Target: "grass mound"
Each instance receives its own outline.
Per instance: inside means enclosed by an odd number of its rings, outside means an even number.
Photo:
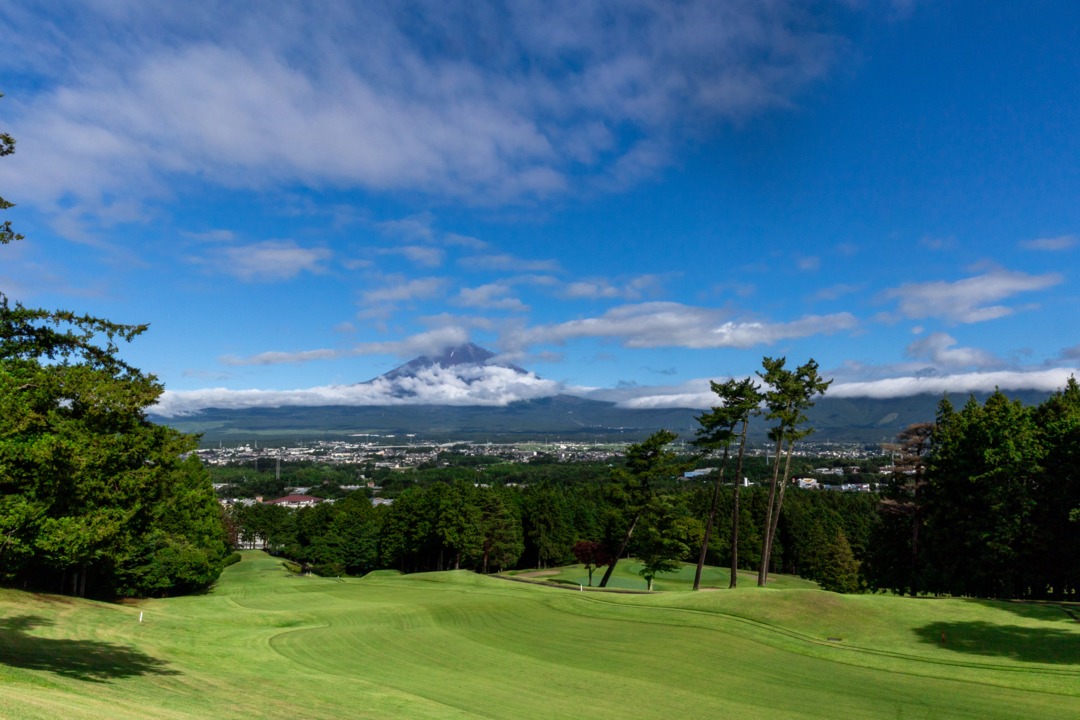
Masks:
[[[408,576],[381,572],[358,580],[289,575],[275,559],[247,551],[209,595],[116,605],[0,590],[0,715],[6,718],[398,718],[669,717],[810,718],[978,717],[982,719],[1072,715],[1080,702],[1080,625],[1057,607],[958,600],[919,600],[881,596],[841,596],[805,587],[727,590],[636,595],[577,592],[454,571]]]

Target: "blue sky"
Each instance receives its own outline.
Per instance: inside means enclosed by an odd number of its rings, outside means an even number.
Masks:
[[[1060,387],[1080,363],[1077,272],[1080,230],[1080,6],[1074,2],[859,1],[827,2],[473,2],[311,3],[0,2],[0,126],[18,139],[17,153],[0,161],[0,194],[18,206],[5,214],[28,239],[2,249],[0,290],[29,305],[75,309],[151,328],[122,353],[166,384],[161,410],[308,402],[379,403],[379,386],[353,387],[413,357],[465,341],[477,342],[535,373],[525,378],[493,369],[472,385],[436,372],[416,388],[418,402],[497,403],[567,391],[634,405],[709,405],[708,379],[753,374],[764,355],[817,360],[837,396]]]

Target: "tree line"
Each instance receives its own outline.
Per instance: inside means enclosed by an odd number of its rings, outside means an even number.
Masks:
[[[878,587],[911,594],[927,593],[1008,598],[1073,598],[1080,590],[1080,385],[1071,377],[1065,387],[1037,406],[1026,406],[997,391],[981,405],[972,398],[959,410],[943,399],[934,422],[908,427],[893,448],[899,470],[882,491],[881,520],[876,533],[869,571]]]
[[[345,499],[294,510],[271,504],[234,505],[229,511],[229,523],[238,545],[256,538],[271,551],[325,576],[358,575],[380,568],[409,573],[456,569],[489,572],[512,569],[546,569],[586,561],[577,546],[592,545],[593,569],[610,568],[610,560],[636,559],[651,575],[697,559],[704,539],[704,523],[714,492],[712,485],[690,479],[659,490],[640,514],[627,496],[636,490],[625,485],[625,477],[565,484],[541,483],[524,487],[484,486],[458,481],[416,485],[401,493],[391,505],[374,506],[360,490]],[[792,490],[788,494],[775,536],[770,561],[772,570],[814,579],[833,590],[853,592],[865,587],[858,564],[866,558],[877,513],[877,497],[870,494]],[[763,519],[768,499],[768,487],[742,488],[738,563],[741,570],[757,571],[764,533]],[[730,566],[732,486],[721,487],[716,531],[706,553],[707,565]],[[628,528],[636,522],[635,528],[623,547]]]

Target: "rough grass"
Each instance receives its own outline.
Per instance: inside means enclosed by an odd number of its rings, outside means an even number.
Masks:
[[[346,580],[290,576],[275,559],[248,551],[209,595],[115,605],[0,590],[0,716],[7,718],[543,718],[565,717],[620,718],[721,717],[756,718],[992,718],[1072,717],[1080,705],[1080,625],[1056,606],[875,596],[841,596],[812,589],[754,588],[752,581],[736,591],[654,593],[650,595],[575,592],[458,572],[403,576],[386,573]]]

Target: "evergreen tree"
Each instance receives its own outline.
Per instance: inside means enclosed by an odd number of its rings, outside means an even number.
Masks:
[[[689,545],[684,541],[685,533],[678,527],[677,512],[669,498],[659,497],[651,501],[640,524],[640,530],[633,539],[632,552],[642,563],[639,573],[646,581],[648,591],[652,592],[654,579],[657,574],[676,571],[681,567],[681,563],[690,551]]]
[[[711,389],[718,397],[720,404],[697,418],[699,427],[695,444],[709,451],[722,450],[721,468],[716,480],[705,527],[703,540],[694,579],[693,589],[698,590],[712,531],[716,518],[716,512],[722,486],[724,482],[730,447],[736,436],[740,438],[733,491],[730,532],[730,588],[737,587],[737,578],[740,514],[740,489],[748,428],[751,415],[757,412],[762,396],[751,378],[739,381],[729,380],[723,383],[710,382]]]
[[[145,414],[164,390],[156,379],[121,360],[117,343],[132,340],[147,329],[145,325],[125,325],[69,311],[28,308],[0,293],[0,577],[70,594],[99,596],[165,594],[207,586],[221,571],[225,550],[223,525],[207,475],[195,459],[183,459],[197,446],[194,438],[149,422]],[[21,239],[6,221],[0,229],[0,245]],[[0,135],[0,157],[14,152],[14,141],[6,134]],[[12,205],[0,199],[0,211]]]
[[[920,554],[920,533],[924,521],[925,503],[926,469],[934,427],[932,423],[917,423],[907,427],[898,435],[895,443],[886,446],[893,459],[893,471],[885,481],[880,503],[881,523],[875,547],[874,562],[876,578],[879,587],[887,587],[895,592],[915,595],[925,589]]]
[[[612,486],[620,506],[620,515],[625,524],[625,531],[619,544],[612,548],[612,558],[598,587],[606,587],[618,561],[625,551],[641,518],[654,496],[656,482],[675,473],[677,468],[675,455],[667,448],[676,438],[675,434],[666,430],[659,430],[641,443],[631,445],[626,449],[626,465],[616,472],[616,483]]]
[[[766,584],[780,515],[790,474],[791,459],[796,442],[814,431],[802,425],[807,420],[804,411],[813,405],[813,397],[825,392],[832,381],[824,381],[818,372],[818,364],[812,358],[792,372],[785,367],[786,359],[764,357],[763,362],[764,372],[758,373],[768,387],[764,394],[767,419],[776,421],[768,436],[775,444],[775,457],[763,532],[763,543],[758,581],[759,587]]]

